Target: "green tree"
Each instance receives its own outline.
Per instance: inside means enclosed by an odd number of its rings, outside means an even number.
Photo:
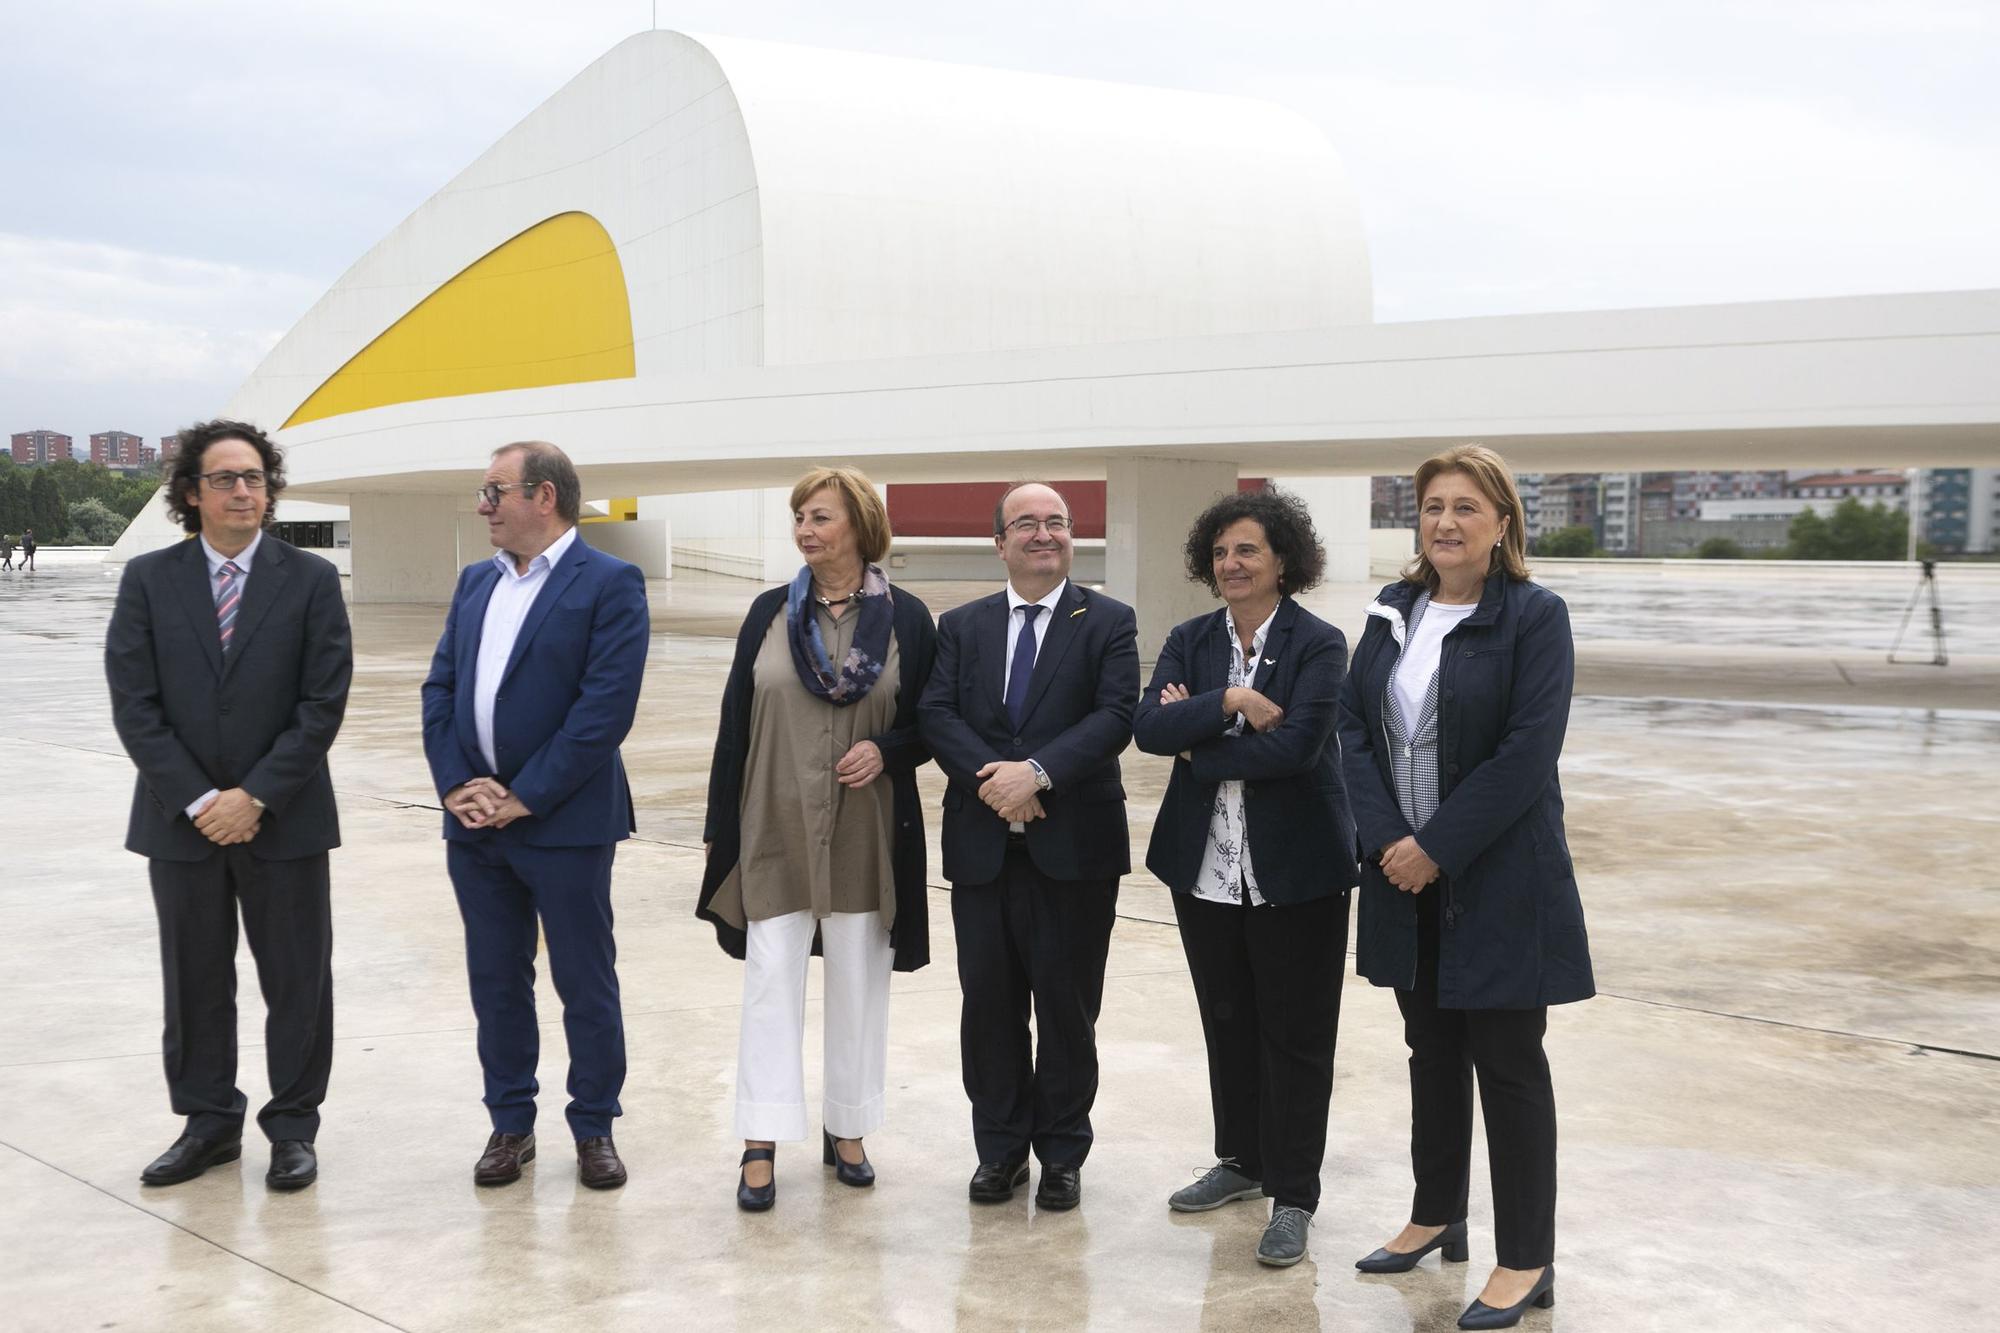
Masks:
[[[1597,552],[1595,535],[1592,529],[1586,526],[1569,526],[1543,535],[1536,545],[1536,554],[1552,558],[1581,558],[1594,556]]]
[[[70,536],[78,545],[107,546],[116,542],[127,525],[125,520],[99,500],[93,498],[76,502],[68,507],[67,518]]]
[[[32,526],[29,486],[22,469],[10,468],[0,471],[0,531],[16,537],[25,527]]]
[[[1855,497],[1844,498],[1827,519],[1808,509],[1794,518],[1788,533],[1791,559],[1898,560],[1907,556],[1908,516],[1879,503],[1866,507]]]
[[[64,505],[56,484],[49,474],[49,467],[37,469],[29,488],[29,522],[25,525],[33,528],[38,543],[54,543],[62,540],[66,531],[66,517]]]
[[[1745,558],[1744,548],[1737,541],[1726,537],[1711,537],[1703,541],[1697,549],[1696,556],[1702,559],[1721,559],[1736,560]]]

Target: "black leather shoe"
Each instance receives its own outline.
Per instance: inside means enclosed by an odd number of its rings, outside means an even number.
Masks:
[[[490,1137],[484,1153],[476,1164],[474,1174],[475,1184],[482,1186],[497,1186],[512,1183],[520,1178],[523,1167],[535,1158],[535,1142],[533,1134],[514,1134],[495,1132]]]
[[[302,1189],[314,1183],[317,1177],[317,1160],[313,1143],[299,1140],[279,1140],[272,1143],[271,1160],[266,1177],[267,1187],[275,1191],[288,1192]]]
[[[626,1184],[628,1175],[610,1136],[599,1136],[578,1140],[576,1145],[579,1167],[579,1180],[586,1187],[599,1190],[619,1188]]]
[[[1550,1263],[1523,1300],[1511,1306],[1497,1309],[1475,1299],[1458,1320],[1458,1328],[1479,1330],[1508,1328],[1517,1325],[1529,1307],[1552,1308],[1554,1304],[1554,1269]]]
[[[824,1164],[835,1168],[837,1179],[844,1184],[856,1187],[869,1187],[875,1183],[875,1172],[863,1149],[862,1160],[859,1164],[850,1164],[840,1157],[837,1150],[837,1142],[830,1132],[823,1129],[823,1156]]]
[[[1354,1264],[1358,1270],[1370,1273],[1403,1273],[1412,1270],[1424,1256],[1435,1250],[1442,1250],[1442,1262],[1467,1263],[1469,1252],[1466,1221],[1461,1219],[1447,1225],[1441,1233],[1419,1249],[1401,1254],[1381,1247]]]
[[[737,1194],[737,1204],[743,1211],[760,1212],[769,1210],[775,1203],[775,1150],[770,1148],[745,1149],[740,1161],[740,1166],[756,1161],[767,1161],[772,1163],[773,1176],[771,1182],[759,1187],[750,1186],[744,1173],[740,1173]]]
[[[210,1140],[184,1134],[142,1171],[142,1184],[160,1186],[178,1184],[198,1177],[210,1167],[238,1160],[241,1154],[241,1136],[227,1140]]]
[[[1074,1166],[1044,1165],[1035,1199],[1038,1209],[1053,1211],[1065,1211],[1075,1208],[1080,1201],[1080,1170]]]
[[[968,1197],[975,1203],[1001,1203],[1011,1200],[1015,1190],[1027,1182],[1029,1169],[1024,1159],[1010,1162],[980,1164],[971,1178]]]

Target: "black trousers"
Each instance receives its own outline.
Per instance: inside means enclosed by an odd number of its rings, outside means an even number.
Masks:
[[[1118,879],[1063,881],[1047,878],[1034,866],[1024,845],[1010,843],[999,880],[979,885],[955,885],[950,896],[962,992],[961,1050],[964,1085],[972,1105],[975,1145],[981,1163],[1024,1161],[1030,1151],[1045,1165],[1082,1166],[1093,1141],[1089,1116],[1099,1083],[1095,1034],[1118,889]],[[1028,1020],[1032,1003],[1036,1037],[1032,1058]]]
[[[1548,1008],[1471,1010],[1443,1009],[1438,1004],[1440,881],[1417,895],[1419,930],[1418,970],[1413,990],[1396,990],[1408,1047],[1412,1098],[1411,1156],[1416,1185],[1410,1221],[1421,1226],[1442,1226],[1467,1216],[1472,1136],[1473,1079],[1476,1072],[1485,1125],[1494,1205],[1497,1260],[1502,1267],[1533,1270],[1553,1261],[1556,1191],[1556,1115],[1550,1071],[1542,1045]]]
[[[1329,1114],[1349,918],[1347,893],[1288,907],[1215,902],[1178,892],[1171,895],[1203,1023],[1218,1160],[1234,1160],[1238,1173],[1263,1182],[1265,1194],[1280,1204],[1316,1211]]]
[[[240,1134],[248,1102],[236,1085],[238,1047],[235,962],[239,908],[267,1009],[265,1040],[271,1099],[256,1116],[260,1128],[270,1140],[315,1140],[334,1052],[328,855],[278,861],[258,859],[245,845],[220,848],[198,862],[149,861],[150,878],[159,923],[165,996],[163,1054],[172,1110],[187,1118],[186,1132],[205,1139],[229,1139]]]

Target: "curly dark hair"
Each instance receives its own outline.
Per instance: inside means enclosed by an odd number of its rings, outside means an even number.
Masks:
[[[1269,485],[1263,489],[1225,495],[1204,510],[1191,527],[1184,549],[1188,578],[1221,595],[1214,571],[1213,547],[1223,531],[1240,520],[1249,519],[1259,522],[1273,551],[1282,563],[1279,592],[1296,597],[1316,586],[1324,576],[1326,556],[1304,499]]]
[[[164,464],[167,507],[170,513],[188,534],[198,534],[202,528],[198,502],[191,494],[199,489],[203,455],[209,446],[225,439],[240,439],[258,449],[267,480],[265,490],[268,501],[262,524],[267,528],[273,523],[279,494],[285,487],[282,451],[257,427],[245,422],[217,418],[187,427],[177,433],[178,452]]]

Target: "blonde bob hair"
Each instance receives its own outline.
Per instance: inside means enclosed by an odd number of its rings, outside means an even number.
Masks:
[[[789,505],[794,516],[800,512],[808,499],[820,491],[831,489],[838,497],[855,532],[859,556],[866,564],[879,564],[889,551],[893,538],[889,517],[880,495],[864,473],[852,467],[820,467],[806,473],[792,488]]]
[[[1491,553],[1487,576],[1503,570],[1513,581],[1525,581],[1531,576],[1526,560],[1526,513],[1507,464],[1498,453],[1481,444],[1470,443],[1449,448],[1424,461],[1413,476],[1419,511],[1419,534],[1424,496],[1433,481],[1447,473],[1464,474],[1507,521],[1500,543]],[[1402,573],[1404,581],[1422,584],[1435,594],[1440,585],[1440,577],[1421,547],[1420,535],[1418,552]]]

